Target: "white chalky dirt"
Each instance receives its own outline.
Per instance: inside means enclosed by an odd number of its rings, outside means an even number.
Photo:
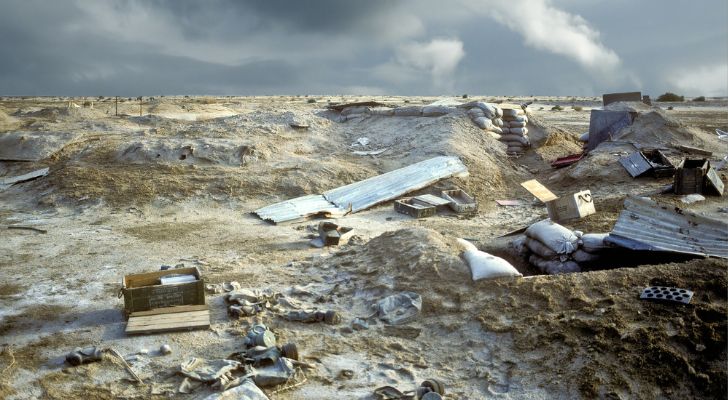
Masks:
[[[449,399],[495,398],[710,397],[726,392],[726,261],[698,260],[558,276],[530,276],[537,272],[508,248],[509,239],[498,236],[544,218],[546,213],[518,183],[535,177],[559,195],[589,187],[596,200],[597,214],[566,226],[588,232],[607,232],[617,218],[624,195],[653,191],[670,181],[625,178],[613,152],[599,151],[566,170],[555,171],[545,162],[579,147],[575,138],[588,128],[588,109],[599,105],[595,98],[539,98],[530,108],[529,134],[534,146],[521,158],[506,157],[506,146],[478,129],[462,111],[439,117],[368,116],[338,123],[338,113],[325,110],[326,101],[353,102],[372,98],[317,97],[314,104],[304,97],[167,98],[145,99],[142,118],[136,100],[119,103],[120,118],[115,116],[113,99],[94,100],[94,108],[67,108],[68,99],[33,98],[0,100],[0,136],[5,132],[74,132],[81,136],[50,157],[35,163],[0,162],[0,176],[13,176],[48,166],[50,175],[0,191],[0,398],[202,398],[212,391],[203,387],[190,396],[175,393],[182,379],[174,373],[187,357],[224,358],[240,349],[252,319],[230,320],[221,294],[207,296],[213,326],[208,330],[127,337],[119,292],[123,275],[158,270],[161,265],[198,266],[209,284],[237,280],[243,287],[281,290],[298,285],[318,294],[321,302],[302,295],[303,304],[340,311],[344,321],[338,326],[289,322],[268,313],[259,318],[273,329],[280,343],[296,342],[304,361],[314,364],[302,386],[270,396],[275,399],[316,398],[368,398],[376,387],[388,385],[411,391],[427,377],[444,381]],[[308,244],[318,219],[276,226],[257,219],[250,211],[277,201],[317,193],[440,155],[458,155],[470,170],[469,178],[442,181],[417,193],[434,193],[459,186],[477,198],[480,207],[476,216],[441,215],[417,221],[393,211],[391,202],[333,221],[354,228],[350,242],[337,248],[315,249]],[[400,291],[415,291],[424,298],[420,317],[401,328],[370,320],[370,329],[349,331],[353,318],[371,316],[370,304]],[[471,282],[468,265],[461,258],[457,237],[469,239],[481,249],[510,261],[525,277]],[[728,153],[728,146],[708,139],[714,129],[728,126],[728,116],[720,111],[725,102],[712,101],[701,107],[679,109],[670,115],[691,125],[688,133],[709,145],[716,155]],[[132,356],[130,364],[146,384],[136,386],[122,367],[109,360],[78,367],[64,365],[64,355],[78,346],[110,346],[129,356],[147,348],[150,353]],[[697,292],[691,307],[669,307],[636,301],[640,289],[657,281]],[[714,197],[685,206],[677,196],[665,195],[664,200],[719,218],[727,200]],[[381,97],[372,99],[394,106],[430,104],[438,98]],[[497,207],[495,199],[521,199],[521,206]],[[48,231],[6,230],[6,225],[32,226]],[[288,124],[295,119],[310,124],[308,130],[292,129]],[[375,156],[352,155],[352,151],[389,150]],[[484,97],[477,100],[522,102],[534,100]],[[171,355],[158,354],[161,344],[171,345]],[[350,146],[361,136],[369,139],[368,145]],[[584,112],[570,109],[572,103],[584,106]],[[554,104],[561,104],[565,111],[549,111]]]

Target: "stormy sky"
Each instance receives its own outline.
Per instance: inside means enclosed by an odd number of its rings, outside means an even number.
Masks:
[[[689,96],[728,96],[728,3],[724,0],[399,0],[207,0],[0,0],[0,95],[123,96],[201,94],[235,95],[370,94],[426,95],[484,94],[491,95],[599,95],[605,92],[640,90],[653,96],[669,91]]]

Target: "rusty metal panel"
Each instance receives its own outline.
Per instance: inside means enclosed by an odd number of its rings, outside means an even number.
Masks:
[[[635,250],[644,250],[672,252],[724,258],[728,258],[728,223],[698,215],[669,205],[663,205],[649,199],[631,196],[625,200],[625,208],[621,213],[612,231],[605,241],[609,243]]]
[[[342,209],[349,209],[354,213],[368,208],[380,203],[397,198],[405,194],[430,185],[440,180],[455,176],[467,176],[468,172],[464,164],[456,157],[441,156],[427,160],[377,176],[328,191],[323,194],[324,198]]]

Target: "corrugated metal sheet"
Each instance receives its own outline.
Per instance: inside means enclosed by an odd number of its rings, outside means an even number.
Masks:
[[[466,176],[468,172],[464,164],[456,157],[441,156],[427,160],[371,178],[325,192],[322,196],[342,209],[349,209],[353,212],[357,212],[373,206],[379,203],[394,199],[404,194],[427,186],[439,180],[454,176]]]
[[[343,215],[345,211],[340,209],[320,195],[308,195],[278,203],[258,209],[254,213],[262,219],[273,223],[290,222],[297,221],[318,214],[328,214]]]
[[[648,199],[637,197],[628,197],[625,201],[625,208],[620,215],[615,226],[606,241],[613,244],[635,250],[643,250],[664,251],[724,258],[728,258],[728,223],[698,215],[672,206],[662,205]]]

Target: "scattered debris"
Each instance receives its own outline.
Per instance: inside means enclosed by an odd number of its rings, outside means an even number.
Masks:
[[[724,258],[728,258],[728,243],[725,239],[728,235],[728,223],[698,215],[688,211],[667,205],[662,205],[649,199],[630,196],[624,201],[624,209],[621,213],[611,233],[605,241],[614,245],[635,250],[663,251]]]
[[[338,312],[332,310],[322,311],[324,310],[305,310],[291,311],[281,314],[280,316],[285,319],[291,321],[304,322],[308,323],[323,322],[329,325],[337,325],[341,322],[341,318]]]
[[[31,230],[42,234],[46,234],[47,230],[29,226],[11,225],[6,227],[8,228],[6,229],[17,230]]]
[[[142,379],[137,375],[123,357],[114,348],[101,348],[93,346],[95,347],[79,348],[75,349],[66,356],[66,362],[73,366],[89,363],[96,362],[103,360],[105,354],[110,354],[116,357],[135,380],[139,383],[143,383]]]
[[[369,138],[365,137],[360,137],[351,145],[352,147],[361,146],[367,146],[370,142]]]
[[[403,392],[391,386],[383,386],[374,390],[374,397],[378,400],[441,400],[443,395],[445,394],[445,386],[441,381],[431,378],[423,382],[413,391],[409,391]]]
[[[644,289],[640,295],[640,299],[647,300],[661,301],[676,302],[685,304],[689,304],[694,294],[692,291],[685,289],[670,287],[659,287],[653,286]]]
[[[592,196],[589,190],[580,191],[566,197],[559,198],[535,179],[520,184],[540,201],[545,203],[549,217],[552,221],[564,221],[581,218],[596,213]]]
[[[29,181],[41,177],[48,175],[49,171],[49,168],[45,168],[39,169],[19,176],[11,177],[0,178],[0,190],[3,190],[17,183]]]
[[[723,131],[719,129],[716,129],[716,135],[717,135],[719,140],[721,140],[728,141],[728,132]]]
[[[228,293],[234,291],[239,290],[241,287],[240,283],[236,281],[231,281],[218,284],[206,284],[205,289],[208,293],[219,294],[224,293]]]
[[[684,196],[680,198],[680,201],[686,204],[691,204],[697,202],[704,201],[705,197],[699,194],[690,194]]]
[[[563,157],[558,158],[551,163],[551,167],[556,169],[565,167],[573,164],[579,161],[584,157],[584,153],[573,154]]]
[[[392,295],[378,301],[375,306],[376,311],[379,318],[386,323],[393,325],[399,325],[407,323],[415,319],[421,310],[422,306],[422,299],[419,294],[412,292],[403,292],[398,294]]]
[[[332,222],[323,221],[318,224],[318,230],[319,238],[312,240],[312,244],[316,247],[333,246],[337,246],[346,235],[353,230],[353,228],[340,226]]]
[[[669,160],[660,150],[648,150],[635,152],[628,156],[620,158],[619,161],[633,178],[641,176],[647,173],[655,178],[670,177],[675,174],[675,168]]]
[[[328,191],[321,195],[310,195],[274,204],[254,211],[256,215],[265,220],[275,223],[288,222],[323,213],[330,215],[342,215],[348,212],[354,213],[368,208],[380,203],[397,198],[402,195],[427,186],[440,180],[454,176],[463,177],[468,175],[467,167],[456,157],[448,157],[442,156],[427,160],[377,176]]]

